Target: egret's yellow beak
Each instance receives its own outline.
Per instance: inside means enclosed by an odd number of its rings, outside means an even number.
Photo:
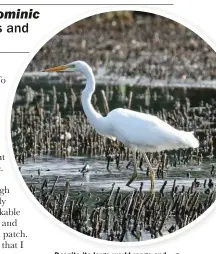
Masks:
[[[61,66],[54,67],[43,70],[43,72],[57,72],[62,71],[68,68],[69,67],[65,65],[61,65]]]

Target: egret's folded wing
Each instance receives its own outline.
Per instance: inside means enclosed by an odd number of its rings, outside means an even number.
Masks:
[[[172,144],[174,149],[179,140],[177,130],[165,122],[159,119],[158,117],[129,110],[125,109],[116,109],[111,112],[108,116],[111,123],[112,129],[115,137],[116,137],[121,141],[126,144],[136,145],[138,147],[156,148],[159,147],[159,150],[168,149],[167,146]]]

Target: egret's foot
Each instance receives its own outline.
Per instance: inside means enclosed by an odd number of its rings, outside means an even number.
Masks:
[[[150,189],[150,193],[153,194],[155,193],[155,189],[151,187]]]
[[[137,173],[134,173],[131,177],[129,181],[127,182],[126,186],[130,186],[130,185],[137,177]]]

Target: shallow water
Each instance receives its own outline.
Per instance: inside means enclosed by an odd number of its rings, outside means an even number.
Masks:
[[[106,159],[96,157],[92,158],[75,156],[64,159],[48,155],[37,156],[35,162],[30,157],[22,167],[22,174],[27,184],[41,183],[45,178],[53,182],[58,175],[59,179],[56,187],[64,187],[66,179],[70,182],[71,192],[85,192],[98,193],[111,191],[110,190],[115,181],[115,188],[120,187],[122,191],[133,191],[133,188],[128,187],[125,185],[133,171],[132,165],[128,169],[126,168],[127,162],[125,161],[120,163],[122,169],[118,170],[116,167],[115,162],[110,163],[110,172],[107,171],[106,166]],[[205,179],[211,178],[211,165],[216,162],[215,160],[209,159],[205,159],[200,166],[193,163],[189,165],[177,165],[177,167],[169,167],[166,171],[165,179],[155,179],[155,187],[156,191],[160,190],[165,180],[168,180],[165,191],[169,191],[173,185],[173,180],[176,179],[176,185],[189,187],[194,180],[194,178],[201,182],[201,189]],[[138,188],[140,187],[140,183],[143,182],[143,190],[149,190],[150,186],[150,181],[146,175],[146,167],[144,171],[138,170],[138,176],[131,186]],[[80,172],[86,163],[88,164],[89,171],[84,175]],[[191,174],[190,178],[186,177],[188,172]],[[40,169],[40,176],[38,176],[38,169]]]
[[[96,157],[72,156],[65,159],[49,155],[41,155],[36,157],[35,162],[32,158],[28,158],[22,168],[21,172],[25,181],[28,185],[32,184],[37,187],[35,192],[39,191],[44,180],[48,178],[48,186],[52,186],[56,178],[59,177],[55,190],[55,194],[64,190],[66,180],[70,182],[70,188],[69,197],[75,199],[82,194],[86,206],[90,208],[100,206],[100,201],[105,199],[109,194],[113,184],[115,181],[115,190],[119,187],[121,188],[121,192],[130,192],[134,191],[134,188],[127,187],[126,184],[132,172],[133,168],[131,167],[127,169],[126,166],[129,162],[125,161],[121,162],[121,170],[116,169],[115,161],[110,163],[110,168],[111,172],[108,172],[106,168],[106,158]],[[210,173],[212,164],[216,163],[216,159],[207,159],[203,160],[202,165],[196,165],[195,163],[191,163],[191,165],[179,165],[176,167],[170,167],[166,170],[167,174],[165,175],[164,180],[156,178],[155,183],[156,191],[159,191],[166,179],[168,181],[164,192],[167,197],[171,197],[169,193],[173,185],[173,180],[176,179],[176,185],[179,185],[179,189],[180,191],[183,184],[186,188],[186,189],[190,187],[195,177],[202,185],[196,189],[202,193],[204,189],[203,184],[205,179],[212,178]],[[140,183],[144,182],[143,189],[145,191],[149,191],[150,187],[150,181],[146,175],[146,169],[145,166],[143,171],[138,170],[138,178],[133,182],[132,186],[136,188],[140,188]],[[176,223],[171,216],[165,223],[163,230],[163,235],[169,234],[168,229]],[[140,231],[142,241],[151,239],[151,236],[150,232],[144,229]],[[138,241],[130,232],[127,231],[123,241],[129,242]],[[80,172],[87,163],[88,165],[88,172],[84,175]],[[101,239],[107,239],[107,233],[101,233]],[[190,178],[186,177],[188,172],[190,172],[191,176]],[[40,176],[37,174],[40,168]]]

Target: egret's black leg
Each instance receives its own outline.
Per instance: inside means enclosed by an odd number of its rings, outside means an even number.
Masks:
[[[155,185],[154,187],[155,179],[155,172],[151,165],[151,163],[150,163],[148,158],[145,152],[144,154],[143,152],[144,156],[144,157],[149,168],[149,172],[151,183],[151,192],[154,192],[154,189]]]
[[[133,174],[130,179],[127,183],[126,186],[130,186],[130,185],[137,177],[137,170],[136,155],[136,150],[133,150],[133,158],[134,166],[134,170]]]

